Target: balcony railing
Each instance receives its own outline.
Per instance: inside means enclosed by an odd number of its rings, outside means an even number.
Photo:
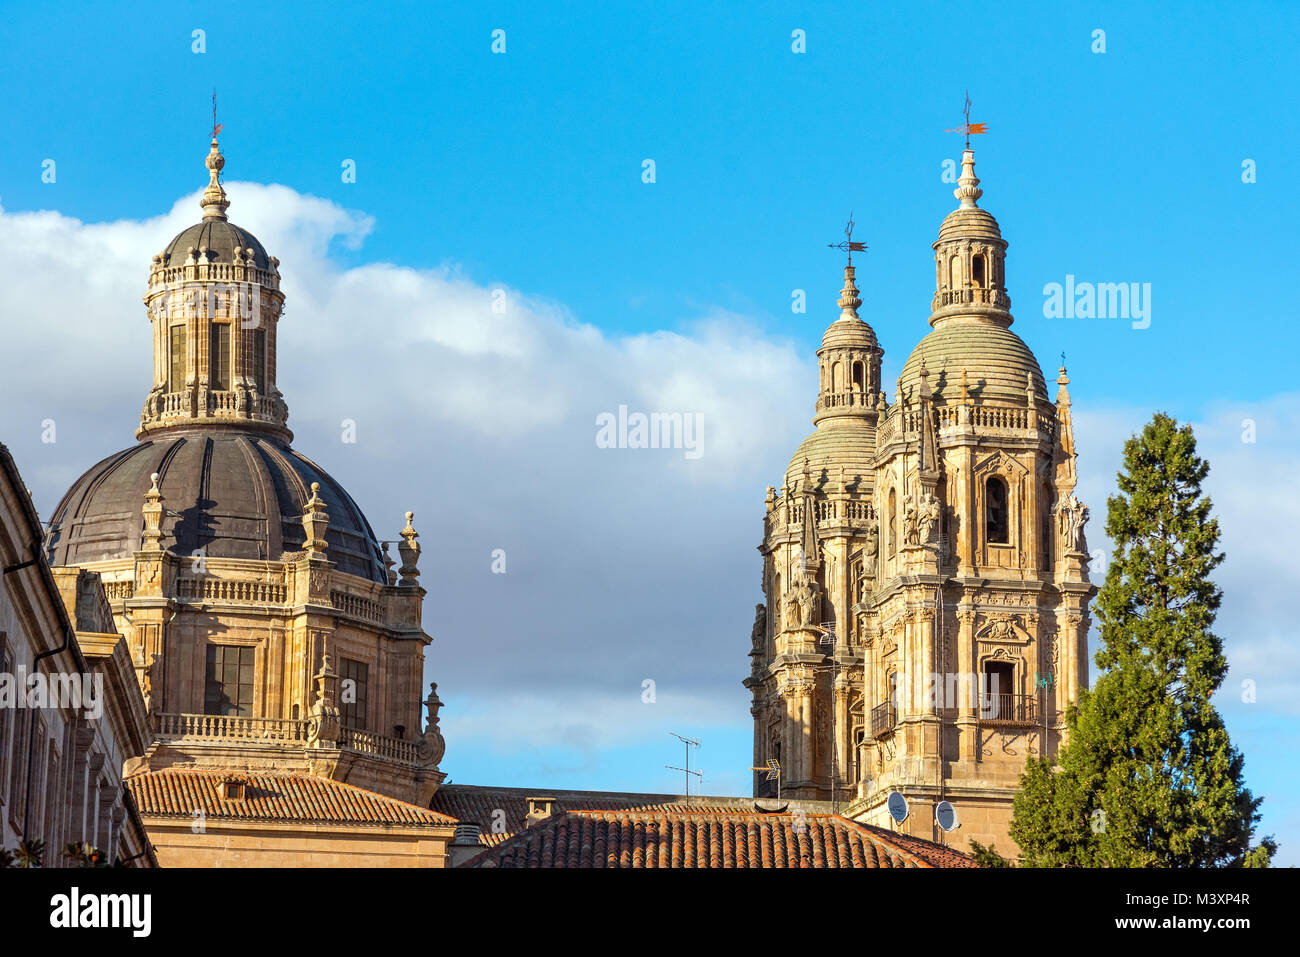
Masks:
[[[216,739],[243,741],[305,742],[309,739],[306,720],[197,714],[161,714],[155,714],[153,720],[155,733],[161,738]]]
[[[1037,694],[1007,694],[999,693],[981,699],[981,707],[979,717],[980,723],[991,725],[1031,725],[1039,723],[1042,717]]]
[[[871,733],[873,738],[880,738],[893,732],[897,720],[897,714],[893,703],[888,701],[872,708],[871,713]]]
[[[154,732],[159,738],[172,740],[183,739],[189,741],[199,740],[237,744],[270,743],[306,746],[311,740],[309,720],[194,714],[172,714],[156,713],[152,719]],[[342,748],[406,763],[419,763],[420,741],[392,737],[359,729],[341,728],[339,744]]]

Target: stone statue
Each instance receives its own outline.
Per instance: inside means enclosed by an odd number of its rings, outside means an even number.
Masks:
[[[937,529],[940,516],[940,504],[938,498],[932,494],[927,494],[923,499],[918,518],[918,536],[920,544],[928,544]]]
[[[762,650],[766,634],[767,620],[766,606],[762,603],[756,604],[755,619],[751,634],[751,638],[752,648],[757,651]]]
[[[1072,493],[1068,498],[1063,500],[1059,507],[1060,529],[1066,552],[1086,552],[1086,542],[1084,536],[1084,527],[1090,515],[1089,509],[1075,497]]]
[[[867,531],[867,541],[863,555],[864,577],[875,577],[877,567],[880,531],[878,523],[870,525]]]
[[[794,582],[785,599],[785,623],[787,628],[797,627],[812,624],[815,617],[817,594],[815,587],[802,574]]]
[[[908,545],[916,545],[920,543],[919,536],[917,509],[910,494],[904,497],[904,543]]]

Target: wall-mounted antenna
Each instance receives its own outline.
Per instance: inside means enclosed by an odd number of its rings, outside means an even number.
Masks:
[[[691,747],[700,748],[701,740],[688,738],[670,731],[668,733],[683,743],[686,751],[686,760],[684,768],[665,766],[667,769],[681,771],[685,774],[685,796],[690,797],[690,781],[692,774],[699,779],[700,793],[702,793],[702,770],[691,770]]]

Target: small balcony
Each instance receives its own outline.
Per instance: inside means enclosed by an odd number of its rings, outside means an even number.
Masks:
[[[1041,722],[1042,714],[1037,694],[1007,694],[999,693],[981,699],[981,707],[979,715],[979,723],[983,725],[996,726],[1020,726],[1035,725]]]
[[[875,739],[879,739],[893,732],[897,722],[897,713],[893,702],[888,701],[872,708],[871,713],[871,736]]]

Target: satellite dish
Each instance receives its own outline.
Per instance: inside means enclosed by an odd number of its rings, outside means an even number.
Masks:
[[[960,826],[955,808],[951,803],[945,800],[938,803],[935,809],[935,818],[938,825],[944,832],[950,832]]]
[[[896,791],[891,791],[887,798],[887,806],[890,816],[898,823],[903,823],[908,816],[909,812],[908,803],[905,797],[900,793]]]

